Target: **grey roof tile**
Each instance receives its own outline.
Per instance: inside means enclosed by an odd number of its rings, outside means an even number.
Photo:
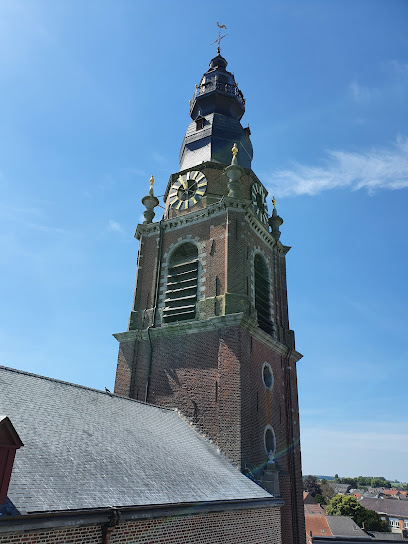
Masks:
[[[24,444],[17,452],[8,494],[10,500],[21,513],[28,512],[117,506],[259,498],[271,498],[270,494],[244,476],[218,452],[216,448],[192,428],[174,411],[153,406],[100,391],[7,368],[0,366],[0,412],[8,416]]]
[[[390,498],[389,499],[385,498],[385,499],[362,497],[359,502],[359,503],[363,505],[365,508],[376,511],[378,513],[384,513],[390,516],[399,516],[403,517],[408,518],[408,501]]]
[[[340,536],[368,538],[366,533],[348,516],[332,516],[326,515],[326,519],[333,535],[333,536],[338,537]]]

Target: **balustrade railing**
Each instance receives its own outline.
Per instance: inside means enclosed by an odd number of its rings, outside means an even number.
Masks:
[[[230,84],[219,81],[215,79],[212,79],[196,87],[192,100],[190,102],[191,108],[192,108],[195,98],[216,90],[220,91],[226,94],[234,96],[243,107],[245,107],[245,100],[242,93],[239,89],[236,84]]]

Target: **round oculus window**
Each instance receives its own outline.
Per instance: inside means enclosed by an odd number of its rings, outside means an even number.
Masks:
[[[271,367],[270,364],[265,362],[263,365],[262,372],[262,376],[263,382],[266,388],[270,390],[272,390],[274,381],[273,376],[273,372]]]
[[[265,428],[264,433],[264,444],[266,452],[268,456],[273,456],[275,452],[276,447],[276,443],[275,434],[273,428],[269,425],[268,424]]]

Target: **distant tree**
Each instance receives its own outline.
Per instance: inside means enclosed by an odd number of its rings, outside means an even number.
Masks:
[[[320,489],[321,487],[321,494],[324,498],[326,502],[326,504],[328,504],[330,500],[334,497],[335,493],[332,486],[328,483],[327,482],[325,483],[321,482]]]
[[[354,489],[359,487],[359,482],[357,478],[345,477],[341,479],[341,483],[351,485],[352,489],[353,487]]]
[[[327,479],[323,478],[324,479],[321,479],[320,483],[323,485],[327,484]]]
[[[324,496],[323,495],[318,493],[314,497],[315,502],[322,505],[326,505],[327,504]]]
[[[365,529],[369,531],[377,531],[386,532],[388,531],[388,527],[386,522],[382,520],[380,515],[376,512],[372,510],[364,509],[366,510],[363,521]]]
[[[337,495],[330,502],[327,508],[327,515],[343,515],[351,517],[360,527],[364,526],[366,530],[383,531],[387,531],[387,525],[376,512],[366,509],[359,503],[355,497],[351,496]]]
[[[317,494],[321,494],[321,489],[316,477],[311,475],[308,475],[303,478],[303,487],[304,491],[309,492],[313,497]]]
[[[363,486],[373,486],[371,485],[372,477],[370,477],[358,476],[356,480],[357,481],[357,485],[358,487]]]
[[[340,475],[336,474],[334,476],[334,482],[336,483],[340,483],[339,480],[339,476]]]

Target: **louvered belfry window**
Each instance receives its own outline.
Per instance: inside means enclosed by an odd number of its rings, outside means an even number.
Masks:
[[[169,264],[167,280],[167,287],[165,295],[165,306],[163,312],[163,319],[164,323],[170,323],[180,321],[196,319],[196,310],[198,279],[198,252],[197,248],[194,244],[187,242],[178,247],[171,256]]]
[[[258,324],[260,328],[269,334],[272,334],[273,330],[271,319],[270,290],[269,274],[265,260],[261,255],[257,254],[254,260],[255,288],[255,306],[257,313]]]

